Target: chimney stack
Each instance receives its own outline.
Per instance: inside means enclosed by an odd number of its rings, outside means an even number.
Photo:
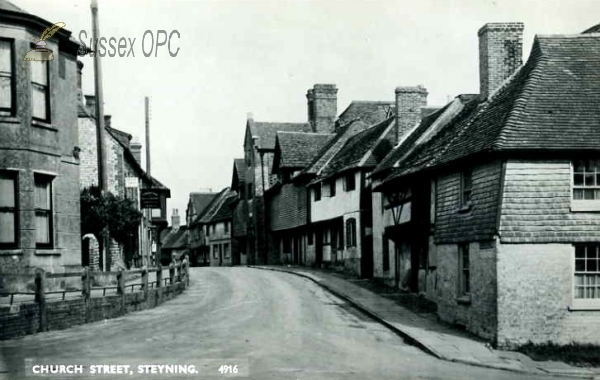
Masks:
[[[490,23],[486,24],[478,31],[479,43],[480,93],[485,99],[492,93],[510,76],[522,65],[522,38],[524,26],[523,22],[509,22],[507,23]]]
[[[96,113],[96,99],[95,95],[85,95],[85,107],[87,112],[94,117],[95,117]]]
[[[178,209],[173,209],[172,218],[172,227],[174,230],[179,229],[180,225],[180,217],[178,213]]]
[[[142,145],[139,141],[138,136],[134,137],[130,144],[130,150],[135,159],[141,167],[142,163],[141,161],[142,151]]]
[[[82,70],[84,66],[83,62],[79,60],[77,60],[77,79],[78,91],[77,96],[78,102],[79,104],[83,104],[83,100],[82,81]]]
[[[104,115],[105,125],[105,127],[109,127],[110,129],[111,125],[111,121],[112,115]]]
[[[335,121],[337,114],[337,92],[338,90],[335,84],[315,84],[312,89],[309,89],[307,93],[308,109],[308,120],[311,126],[313,132],[324,133],[330,133],[334,132],[335,126]]]
[[[409,131],[421,121],[421,108],[427,105],[427,98],[428,92],[423,86],[420,85],[413,87],[404,86],[397,87],[395,91],[396,99],[396,144]]]

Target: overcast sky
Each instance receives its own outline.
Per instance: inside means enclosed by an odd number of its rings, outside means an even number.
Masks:
[[[393,100],[395,86],[423,84],[429,92],[429,105],[442,105],[458,93],[478,93],[478,54],[477,31],[485,22],[524,21],[524,60],[528,55],[535,34],[574,34],[600,22],[600,1],[594,0],[415,0],[379,1],[283,0],[170,0],[99,0],[100,36],[136,39],[133,48],[136,57],[103,57],[105,113],[113,116],[112,126],[136,136],[144,143],[144,96],[151,98],[151,124],[152,174],[171,189],[172,198],[168,202],[169,213],[177,207],[184,216],[189,192],[210,189],[217,191],[230,184],[234,157],[243,157],[243,143],[246,115],[250,111],[258,121],[306,122],[306,90],[316,83],[335,83],[338,88],[338,115],[353,100]],[[91,15],[88,0],[12,0],[16,5],[53,23],[62,21],[78,40],[81,30],[87,31],[87,45],[91,36]],[[157,56],[145,57],[141,48],[145,30],[161,31],[178,30],[180,38],[173,34],[171,50],[180,49],[176,57],[171,57],[165,46],[161,46]],[[84,57],[84,93],[93,94],[93,65],[91,57]],[[149,33],[145,42],[146,53],[151,49]]]

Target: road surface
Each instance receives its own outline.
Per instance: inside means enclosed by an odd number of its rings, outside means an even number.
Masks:
[[[265,379],[533,379],[537,377],[441,361],[406,343],[400,337],[310,281],[291,274],[240,267],[228,268],[191,268],[191,287],[182,295],[154,309],[134,313],[118,318],[8,341],[0,342],[0,367],[7,371],[23,371],[25,358],[31,358],[33,364],[114,364],[129,365],[131,373],[125,371],[123,375],[92,376],[86,366],[83,374],[75,377],[97,379],[226,378],[232,374],[221,374],[217,370],[233,372],[236,367],[238,378]],[[178,364],[170,368],[184,373],[165,375],[166,368],[157,365]],[[96,371],[121,371],[126,367],[96,367]],[[3,372],[0,377],[10,379],[20,377],[14,372]],[[53,378],[68,378],[64,375]]]

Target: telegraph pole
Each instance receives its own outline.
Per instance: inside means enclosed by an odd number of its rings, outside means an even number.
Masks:
[[[98,174],[98,183],[102,196],[108,191],[108,175],[106,166],[105,147],[104,104],[103,100],[102,73],[100,57],[97,50],[97,42],[99,38],[98,9],[98,4],[97,0],[91,0],[92,24],[93,40],[95,44],[93,48],[94,62],[95,86],[96,108],[97,144]],[[109,258],[107,253],[109,240],[108,231],[105,226],[102,237],[103,245],[100,255],[101,267],[105,270],[110,270]]]
[[[145,134],[146,156],[146,173],[150,181],[152,181],[151,172],[150,140],[149,113],[149,98],[147,95],[145,98]],[[158,228],[154,224],[151,228],[150,239],[150,244],[149,248],[146,252],[145,265],[152,266],[151,258],[152,252],[153,242],[155,242],[156,250],[156,254],[158,257],[158,243],[159,237]],[[149,217],[148,220],[152,222],[152,208],[147,211]],[[157,262],[159,260],[157,257]]]

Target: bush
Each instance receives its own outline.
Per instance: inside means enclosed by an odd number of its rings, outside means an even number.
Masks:
[[[538,344],[528,343],[519,347],[517,351],[525,354],[537,361],[546,361],[550,360],[557,361],[561,361],[580,366],[589,366],[600,367],[600,346],[591,344],[583,344],[573,343],[566,345],[560,345],[550,342],[543,344]]]

